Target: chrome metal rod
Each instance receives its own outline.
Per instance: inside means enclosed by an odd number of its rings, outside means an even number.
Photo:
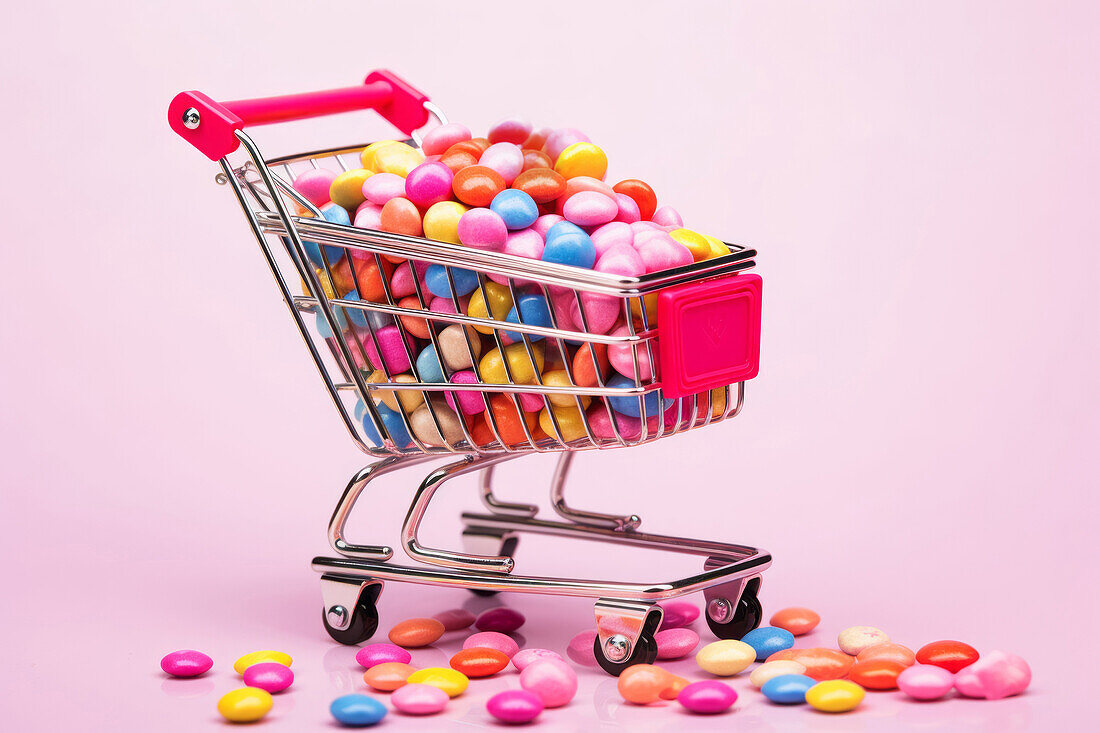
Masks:
[[[534,517],[538,512],[538,506],[529,504],[504,502],[496,498],[492,490],[492,478],[495,466],[489,466],[481,471],[481,500],[484,506],[492,513],[508,516],[515,516]]]
[[[418,540],[419,527],[434,494],[442,484],[453,478],[515,458],[517,454],[505,454],[488,456],[468,456],[433,471],[421,484],[414,497],[402,528],[401,539],[406,552],[412,559],[425,563],[469,570],[486,570],[499,573],[510,573],[515,565],[511,557],[503,556],[482,556],[424,547]]]
[[[554,511],[563,518],[580,525],[611,529],[622,532],[635,529],[641,524],[641,519],[636,515],[620,516],[580,510],[569,507],[566,503],[564,497],[564,485],[572,463],[576,453],[565,451],[560,456],[552,479],[551,490],[551,504]]]

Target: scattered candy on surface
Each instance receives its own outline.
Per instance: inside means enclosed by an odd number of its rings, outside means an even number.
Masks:
[[[801,674],[784,674],[773,677],[765,682],[760,688],[762,693],[769,701],[779,704],[801,704],[806,702],[806,692],[818,682],[812,678]]]
[[[384,704],[368,695],[358,694],[349,694],[336,698],[330,705],[330,713],[340,724],[350,727],[363,727],[375,725],[381,721],[388,712]]]
[[[683,627],[693,623],[700,615],[699,607],[687,601],[671,601],[660,604],[663,612],[662,620],[659,629],[669,629]],[[587,350],[582,349],[578,354],[578,360],[582,359],[581,355]],[[601,370],[606,374],[606,366]],[[607,355],[607,348],[602,352]],[[594,378],[591,384],[595,384]],[[592,357],[588,356],[589,362]]]
[[[779,660],[794,660],[805,667],[805,675],[820,681],[843,678],[854,664],[855,658],[838,650],[816,647],[817,648],[791,649],[779,651],[767,658],[767,662]]]
[[[856,663],[875,660],[886,660],[896,662],[905,667],[912,666],[916,662],[914,652],[906,646],[891,642],[880,643],[864,649],[856,655]]]
[[[619,693],[626,701],[640,705],[644,705],[656,702],[662,698],[661,693],[670,687],[673,683],[673,676],[666,670],[658,666],[647,664],[637,664],[628,667],[618,676],[617,689]]]
[[[470,679],[462,673],[454,669],[439,667],[432,667],[415,671],[406,678],[406,684],[425,684],[440,688],[450,697],[456,697],[467,689]]]
[[[513,609],[506,607],[497,607],[485,611],[478,615],[474,624],[480,631],[492,631],[506,633],[514,631],[520,628],[526,620],[523,614]]]
[[[788,607],[780,610],[773,614],[769,622],[772,626],[784,629],[790,632],[795,636],[800,636],[810,633],[820,622],[820,616],[810,609],[801,607]]]
[[[273,705],[273,699],[270,693],[262,689],[251,687],[243,687],[228,692],[219,699],[217,705],[217,710],[226,720],[236,723],[248,723],[257,721],[264,717],[271,709]]]
[[[567,647],[567,654],[571,660],[584,666],[592,667],[598,665],[594,653],[594,642],[599,633],[594,629],[590,629],[578,633],[571,639]]]
[[[980,655],[975,648],[962,642],[950,640],[941,640],[924,645],[916,652],[915,659],[919,664],[928,664],[941,667],[952,673],[956,673],[979,660]]]
[[[384,643],[375,643],[360,648],[355,657],[357,662],[366,669],[387,662],[394,662],[407,664],[411,663],[412,655],[407,650],[397,645]]]
[[[446,632],[461,630],[467,628],[473,624],[476,618],[474,614],[464,609],[452,609],[435,614],[432,618],[443,623]]]
[[[991,651],[959,671],[955,676],[955,689],[962,695],[966,697],[996,700],[1022,693],[1029,686],[1031,679],[1031,671],[1029,665],[1021,657],[1000,651]]]
[[[576,694],[578,687],[578,679],[575,671],[565,661],[548,658],[533,661],[520,672],[520,684],[523,689],[536,695],[548,709],[560,707],[570,702]]]
[[[704,680],[688,684],[679,692],[677,699],[683,706],[692,712],[703,714],[716,714],[728,710],[736,701],[738,697],[737,692],[726,684],[717,680]]]
[[[435,686],[419,683],[409,683],[395,690],[391,696],[390,700],[396,710],[402,713],[410,715],[429,715],[441,712],[445,709],[450,698],[447,692]]]
[[[693,630],[686,628],[672,628],[659,631],[654,635],[658,648],[658,660],[671,660],[683,658],[693,652],[698,645],[700,640],[699,635]]]
[[[522,649],[513,655],[511,661],[517,670],[521,671],[534,662],[543,659],[556,659],[561,661],[565,661],[558,653],[547,649],[532,648],[530,649]],[[591,651],[591,641],[589,645]]]
[[[192,650],[178,650],[165,655],[160,662],[160,667],[165,673],[175,677],[184,678],[196,677],[208,671],[213,665],[213,660],[204,653]]]
[[[847,678],[866,689],[881,690],[889,690],[896,689],[898,676],[906,669],[906,665],[886,659],[873,659],[862,661],[858,661],[850,668]]]
[[[373,666],[364,673],[363,678],[366,684],[376,690],[388,692],[395,690],[404,685],[408,679],[417,669],[406,663],[394,662],[384,662]]]
[[[760,688],[769,680],[782,675],[803,675],[806,668],[801,664],[792,660],[776,660],[761,664],[750,673],[749,681],[752,686]]]
[[[756,650],[750,645],[738,640],[720,640],[706,645],[696,654],[696,662],[704,671],[720,676],[730,676],[735,675],[743,671],[756,660]]]
[[[250,666],[262,662],[276,662],[284,665],[288,667],[292,666],[292,659],[289,655],[282,652],[270,650],[263,650],[250,653],[242,656],[235,661],[233,667],[235,672],[243,675],[244,671]]]
[[[756,649],[756,661],[763,661],[776,652],[794,647],[794,636],[787,630],[771,626],[767,627],[760,627],[749,632],[740,640]]]
[[[950,692],[955,683],[955,674],[939,666],[923,664],[916,664],[905,669],[898,675],[897,686],[903,693],[915,699],[924,701],[940,699]]]
[[[845,653],[853,656],[870,646],[891,641],[889,636],[884,632],[876,628],[868,626],[852,626],[840,632],[837,642],[839,649]]]
[[[445,631],[445,627],[440,621],[429,618],[414,618],[400,622],[392,627],[388,635],[389,640],[395,645],[408,648],[417,648],[427,646],[438,640]]]
[[[493,695],[486,704],[487,711],[494,717],[503,722],[513,724],[530,722],[539,716],[545,706],[537,694],[524,690],[507,690]]]
[[[511,659],[519,650],[519,645],[514,639],[502,633],[493,631],[484,631],[473,634],[465,639],[463,643],[463,649],[482,647],[494,649],[503,653]]]
[[[265,690],[269,693],[277,693],[286,689],[294,682],[294,673],[288,666],[275,662],[262,662],[248,666],[243,675],[243,680],[246,686]]]
[[[864,688],[855,683],[847,680],[838,679],[819,682],[804,693],[806,702],[818,710],[831,713],[846,712],[854,709],[863,701],[865,694]]]
[[[510,660],[504,653],[495,649],[480,647],[471,647],[460,651],[451,657],[449,664],[454,669],[471,678],[476,678],[492,676],[507,667]]]

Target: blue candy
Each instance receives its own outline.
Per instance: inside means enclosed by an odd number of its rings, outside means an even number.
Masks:
[[[805,675],[793,674],[776,676],[763,684],[761,691],[768,700],[781,704],[801,704],[805,702],[806,692],[818,682],[814,679]]]
[[[361,727],[374,725],[380,722],[387,714],[387,708],[383,703],[369,696],[361,694],[348,694],[337,698],[330,704],[330,713],[342,725],[354,727]]]
[[[569,222],[562,221],[555,224],[547,232],[545,245],[542,257],[543,261],[585,268],[592,268],[596,259],[596,249],[587,233],[575,225]]]
[[[320,209],[326,221],[340,225],[351,225],[351,220],[347,211],[343,207],[330,202]],[[303,247],[310,261],[317,267],[324,267],[324,262],[319,244],[311,241],[303,241]],[[330,265],[335,265],[344,254],[344,249],[340,247],[331,245],[325,245],[325,253]]]
[[[430,344],[416,357],[416,367],[422,382],[441,383],[447,381],[438,357],[436,351],[434,344]]]
[[[342,307],[338,305],[331,305],[332,309],[340,330],[347,329],[349,317],[351,322],[359,326],[366,326],[368,321],[367,311]],[[318,309],[316,316],[316,327],[322,338],[329,338],[334,335],[329,328],[322,312]],[[360,302],[358,291],[352,290],[341,298],[349,301]]]
[[[526,228],[532,225],[539,216],[538,206],[528,193],[515,189],[505,189],[495,196],[490,205],[490,209],[501,217],[509,230],[517,230]]]
[[[784,629],[773,627],[761,627],[751,631],[740,640],[753,647],[757,654],[756,661],[763,661],[772,654],[779,651],[792,648],[794,644],[794,637],[792,633]]]
[[[642,417],[639,411],[638,396],[634,395],[608,397],[613,410],[623,415],[638,418]],[[674,400],[669,398],[660,401],[656,391],[644,394],[644,404],[647,417],[660,416],[673,404]],[[621,375],[614,375],[607,382],[607,386],[613,388],[631,388],[636,387],[633,380]]]
[[[545,297],[536,294],[520,295],[517,304],[513,306],[506,318],[506,322],[545,327],[551,327],[552,323],[550,311]],[[516,342],[522,341],[522,334],[517,331],[504,331],[505,335]],[[545,336],[528,333],[528,338],[532,341],[542,340]]]
[[[376,408],[383,423],[391,439],[397,447],[404,448],[412,443],[412,439],[400,415],[384,404],[377,404]],[[370,415],[361,401],[357,404],[356,413],[363,423],[364,430],[370,442],[376,446],[381,446],[382,441],[380,433],[376,428]]]
[[[451,289],[447,277],[446,269],[442,265],[434,264],[428,267],[425,273],[425,282],[430,292],[439,297],[451,298]],[[478,277],[476,272],[464,269],[451,267],[449,269],[455,286],[456,294],[461,297],[468,294],[478,287]]]

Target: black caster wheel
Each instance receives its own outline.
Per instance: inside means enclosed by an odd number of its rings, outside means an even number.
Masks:
[[[760,625],[763,614],[762,606],[757,596],[755,587],[748,587],[743,592],[735,607],[732,617],[724,622],[718,622],[711,618],[709,613],[705,614],[708,625],[713,633],[720,639],[734,639],[739,640],[751,631]]]
[[[512,558],[514,558],[514,553],[518,544],[518,537],[511,537],[503,541],[499,554]],[[491,597],[497,595],[500,591],[477,589],[471,588],[470,591],[475,595],[482,597]]]
[[[378,613],[376,605],[378,593],[371,593],[369,588],[363,593],[351,613],[350,623],[343,629],[335,628],[332,624],[332,620],[339,617],[329,609],[322,609],[322,621],[325,629],[332,639],[344,645],[356,645],[371,638],[377,629],[378,623]]]
[[[599,635],[595,638],[593,646],[594,655],[600,667],[610,675],[617,677],[628,667],[639,664],[651,664],[656,661],[658,652],[657,644],[653,636],[643,633],[638,639],[629,657],[621,661],[616,662],[609,659],[605,656],[605,652],[601,645]]]

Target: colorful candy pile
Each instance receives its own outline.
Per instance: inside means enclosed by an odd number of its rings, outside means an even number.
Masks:
[[[654,664],[628,666],[618,678],[617,689],[624,700],[638,706],[673,700],[695,714],[717,714],[729,710],[738,700],[738,692],[720,678],[736,677],[758,662],[747,679],[773,705],[808,704],[819,711],[835,713],[857,709],[868,691],[898,690],[918,701],[941,699],[954,689],[963,697],[994,700],[1022,693],[1030,685],[1031,671],[1022,658],[996,650],[984,655],[960,641],[933,641],[914,652],[875,627],[854,626],[840,632],[836,648],[794,648],[795,638],[814,631],[821,619],[807,608],[786,608],[772,615],[769,626],[751,631],[740,640],[721,640],[706,644],[695,655],[696,664],[712,678],[691,681]],[[496,693],[486,701],[487,714],[505,723],[528,723],[547,709],[559,708],[573,701],[579,687],[576,671],[557,653],[549,649],[523,648],[509,635],[526,623],[522,613],[502,606],[475,616],[462,608],[403,621],[389,629],[389,643],[366,644],[355,655],[367,686],[375,692],[390,693],[391,706],[402,714],[420,716],[444,712],[450,699],[466,693],[471,680],[501,674],[511,665],[518,671],[518,688]],[[234,671],[242,676],[246,686],[229,692],[218,701],[218,711],[230,722],[252,722],[263,718],[273,706],[272,694],[286,690],[294,681],[289,654],[269,650],[249,653],[234,662]],[[699,616],[699,608],[683,600],[663,604],[664,616],[657,637],[659,659],[680,659],[694,652],[701,638],[689,627]],[[377,724],[389,713],[386,705],[370,695],[356,693],[340,696],[330,705],[330,714],[342,725],[357,727]],[[410,650],[431,646],[445,635],[472,627],[480,630],[467,637],[447,667],[414,668]],[[160,668],[174,677],[196,677],[210,670],[214,661],[200,652],[185,650],[165,655]],[[579,665],[596,666],[592,644],[598,632],[591,630],[577,634],[568,646],[567,656]]]
[[[298,175],[293,187],[334,223],[419,237],[621,276],[639,276],[729,254],[729,248],[717,239],[683,227],[680,215],[669,206],[658,207],[655,191],[642,180],[627,179],[608,185],[606,153],[575,129],[533,131],[530,124],[511,118],[493,126],[485,138],[473,138],[468,128],[451,122],[427,133],[420,150],[395,140],[373,143],[361,152],[362,168],[339,173],[319,167]],[[468,327],[409,316],[392,317],[337,307],[337,318],[358,368],[369,370],[372,382],[414,382],[413,365],[422,382],[468,384],[480,383],[595,387],[602,378],[609,387],[635,386],[635,354],[629,344],[592,347],[585,343],[560,343],[535,333],[501,330],[499,345],[492,326]],[[387,302],[387,289],[398,307],[541,327],[600,334],[629,335],[622,298],[516,281],[494,274],[482,279],[472,270],[414,261],[304,242],[325,294],[351,301]],[[422,392],[374,390],[382,421],[398,449],[413,443],[401,413],[405,412],[412,434],[428,447],[465,440],[460,419],[479,446],[498,439],[510,444],[527,443],[527,430],[538,440],[550,436],[570,442],[588,434],[579,411],[585,408],[597,438],[614,438],[610,415],[600,400],[563,394],[551,397],[549,409],[538,393],[519,393],[519,405],[499,394],[486,399],[473,390],[429,395],[440,426],[433,419]],[[634,396],[608,399],[621,432],[628,440],[638,437],[643,409]],[[631,303],[635,329],[644,330],[656,321],[656,300],[649,295],[645,305]],[[658,406],[656,394],[648,395],[643,412],[653,420],[665,409],[665,423],[681,419],[671,399]],[[701,395],[700,419],[709,408],[715,418],[726,409],[724,389]],[[643,347],[638,355],[641,381],[648,382],[655,372]],[[369,416],[363,415],[367,437],[378,446],[383,441]],[[325,338],[333,334],[320,315],[317,328]],[[429,329],[435,330],[437,346],[429,341]]]

